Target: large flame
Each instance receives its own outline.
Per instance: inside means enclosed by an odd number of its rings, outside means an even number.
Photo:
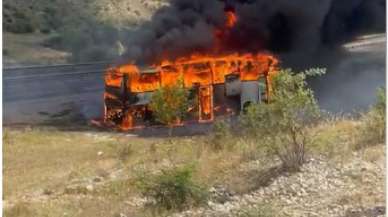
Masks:
[[[109,86],[120,86],[121,82],[117,78],[125,74],[131,78],[128,86],[132,92],[138,93],[155,90],[162,86],[175,84],[181,76],[184,80],[184,84],[188,89],[195,84],[206,85],[221,84],[225,82],[225,77],[234,74],[239,75],[242,81],[252,81],[257,80],[262,76],[272,75],[276,72],[279,61],[276,57],[271,54],[267,53],[252,54],[248,53],[244,54],[232,53],[234,54],[215,55],[194,54],[188,57],[182,57],[173,61],[165,59],[160,63],[152,65],[151,69],[148,70],[155,73],[148,73],[147,76],[143,76],[148,71],[140,69],[137,65],[131,64],[123,65],[108,72],[104,82]]]

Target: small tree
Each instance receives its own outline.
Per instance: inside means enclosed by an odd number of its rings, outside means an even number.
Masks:
[[[299,73],[293,73],[290,69],[286,69],[279,72],[272,81],[273,91],[270,99],[270,103],[266,104],[255,104],[249,107],[246,113],[242,115],[241,120],[242,126],[246,129],[250,136],[254,135],[257,140],[262,142],[268,150],[278,155],[285,167],[292,170],[298,170],[305,160],[305,147],[310,138],[308,129],[315,123],[319,116],[319,109],[313,95],[313,91],[307,87],[306,76],[320,75],[326,72],[321,69],[313,69]]]
[[[179,123],[183,119],[187,112],[189,104],[189,98],[188,100],[189,93],[184,87],[183,80],[180,79],[175,85],[162,87],[155,91],[152,97],[150,105],[151,110],[152,110],[156,120],[161,123],[168,125],[170,129],[169,132],[169,136],[172,136],[172,131],[174,124]]]

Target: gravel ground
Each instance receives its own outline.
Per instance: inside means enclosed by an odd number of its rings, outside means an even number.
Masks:
[[[261,188],[248,194],[230,197],[226,203],[217,203],[209,202],[208,207],[188,211],[174,215],[175,217],[202,216],[226,217],[231,216],[237,216],[240,211],[254,208],[260,204],[270,204],[276,212],[275,216],[284,216],[303,217],[307,216],[326,217],[359,217],[363,216],[370,217],[385,216],[385,159],[382,153],[377,159],[367,160],[362,153],[354,153],[351,160],[345,163],[329,163],[329,160],[323,157],[311,158],[302,168],[301,172],[292,174],[287,174],[280,177],[273,181],[269,186]],[[383,154],[384,147],[377,147],[382,149]]]

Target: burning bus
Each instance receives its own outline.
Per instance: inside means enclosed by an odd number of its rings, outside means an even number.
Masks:
[[[115,126],[122,130],[128,130],[148,125],[152,113],[149,105],[153,92],[162,87],[176,84],[181,78],[185,89],[190,90],[190,96],[196,100],[189,112],[193,113],[190,117],[199,122],[212,122],[215,116],[223,114],[237,113],[250,104],[268,101],[271,90],[270,81],[272,76],[276,73],[278,61],[273,55],[265,53],[258,54],[236,54],[213,56],[194,55],[188,58],[180,58],[174,61],[163,61],[159,64],[148,67],[140,67],[133,64],[124,65],[108,69],[105,75],[105,87],[104,100],[105,104],[104,117],[104,123],[111,126]]]
[[[279,60],[270,53],[263,52],[259,53],[234,53],[224,52],[225,40],[237,23],[238,19],[233,8],[224,8],[225,24],[213,29],[213,43],[206,52],[184,55],[173,60],[166,56],[147,67],[141,67],[135,64],[127,64],[108,69],[105,75],[105,87],[104,100],[105,104],[104,117],[104,123],[109,126],[114,126],[124,130],[128,130],[147,125],[152,121],[152,111],[149,105],[152,95],[158,88],[176,84],[179,80],[183,80],[183,86],[190,91],[193,103],[188,112],[192,120],[200,123],[213,121],[216,115],[235,114],[243,110],[250,104],[268,101],[271,94],[270,80],[277,70]]]

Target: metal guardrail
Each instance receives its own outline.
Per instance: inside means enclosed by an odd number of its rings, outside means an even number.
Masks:
[[[65,76],[81,75],[94,74],[98,74],[98,73],[102,74],[105,72],[102,70],[96,70],[92,71],[83,71],[77,72],[59,73],[55,73],[37,74],[32,75],[10,76],[5,76],[3,77],[3,81],[7,81],[23,79],[27,79],[44,78],[48,77]]]
[[[5,70],[13,70],[26,69],[30,69],[47,68],[52,68],[65,67],[74,66],[72,67],[83,66],[93,65],[104,64],[109,64],[112,62],[108,62],[104,61],[105,62],[89,62],[85,63],[71,64],[62,64],[44,65],[35,65],[27,66],[23,66],[7,67],[2,69]]]
[[[52,76],[78,75],[81,74],[102,73],[112,64],[109,62],[97,62],[93,63],[71,64],[52,65],[46,66],[33,66],[21,67],[3,68],[3,80],[31,79]]]
[[[347,48],[357,48],[365,46],[369,46],[384,43],[386,43],[386,38],[385,34],[377,34],[375,35],[361,37],[349,43],[344,44],[342,47]]]

